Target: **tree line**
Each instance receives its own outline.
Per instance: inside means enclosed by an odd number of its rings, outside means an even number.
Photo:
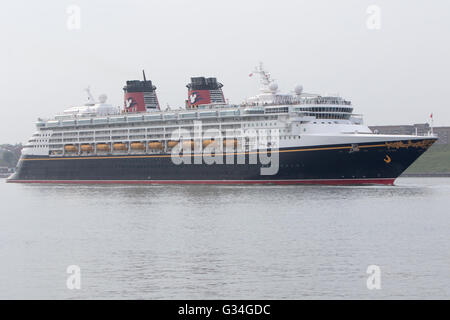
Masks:
[[[20,158],[22,149],[23,148],[22,144],[3,144],[1,145],[0,146],[0,166],[5,167],[12,168],[16,167],[17,163]]]

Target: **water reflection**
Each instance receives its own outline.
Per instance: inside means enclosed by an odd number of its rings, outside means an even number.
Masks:
[[[0,215],[0,257],[2,261],[0,276],[3,289],[0,296],[78,298],[329,298],[346,297],[389,298],[408,297],[414,287],[421,286],[424,297],[442,297],[443,290],[449,287],[448,266],[450,260],[449,217],[445,209],[449,205],[450,179],[402,179],[395,187],[383,186],[276,186],[126,185],[2,185],[0,190],[8,199],[6,213]],[[365,286],[365,268],[370,264],[380,264],[386,280],[382,292],[368,292]],[[79,264],[83,273],[83,290],[78,293],[65,289],[65,268],[70,264]]]

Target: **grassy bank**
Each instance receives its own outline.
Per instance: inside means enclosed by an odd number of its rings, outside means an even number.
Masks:
[[[414,163],[404,172],[407,174],[430,173],[450,173],[450,145],[437,145],[435,144],[426,152]]]

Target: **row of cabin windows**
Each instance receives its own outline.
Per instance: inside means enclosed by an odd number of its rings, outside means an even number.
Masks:
[[[280,136],[280,139],[286,140],[289,139],[289,140],[294,139],[300,139],[300,136]],[[33,148],[45,148],[49,146],[46,145],[34,145]],[[67,142],[69,142],[68,140]]]
[[[160,127],[162,128],[147,128],[147,130],[143,129],[130,129],[129,132],[130,134],[149,133],[160,132],[164,132],[164,127]],[[122,130],[114,130],[110,131],[110,130],[95,131],[95,135],[98,136],[103,135],[118,134],[122,133],[123,134],[128,134],[128,130]],[[94,131],[80,131],[78,132],[64,132],[64,137],[71,137],[79,135],[80,136],[90,136],[94,135]],[[238,128],[241,126],[237,125],[222,125],[222,128]],[[52,135],[54,136],[60,136],[63,134],[59,133],[57,134]],[[203,127],[207,127],[209,125],[203,125]]]
[[[277,122],[263,122],[259,123],[252,123],[244,124],[244,127],[248,127],[265,126],[271,126],[271,125],[275,126]],[[109,129],[108,131],[104,130],[106,131],[96,131],[96,134],[103,134],[110,133]],[[88,135],[93,133],[91,132],[81,132],[78,134],[83,135]],[[68,136],[71,135],[77,135],[76,131],[73,133],[66,133],[64,134]],[[40,142],[47,142],[44,140],[37,140]],[[148,128],[149,131],[152,131],[156,129],[150,129]],[[322,124],[326,124],[327,122],[322,122],[320,123]],[[313,124],[317,124],[319,122],[313,122]],[[328,122],[328,123],[328,124],[332,124],[332,122]],[[287,132],[287,130],[283,130],[283,132]],[[113,132],[115,133],[119,133],[118,129],[117,132]],[[335,124],[338,121],[334,121]],[[57,135],[61,135],[59,134],[54,134]],[[117,130],[112,130],[115,131]],[[46,134],[49,135],[51,134]]]
[[[127,126],[128,127],[148,127],[148,122],[143,122],[141,123],[115,123],[117,124],[112,123],[105,125],[88,125],[81,127],[86,129],[91,128],[93,129],[98,128],[114,128]],[[173,126],[187,124],[192,124],[194,120],[173,120],[169,121],[159,121],[153,122],[153,127],[162,126],[160,127]],[[203,119],[201,123],[221,123],[234,122],[238,122],[242,121],[242,118],[236,118],[224,118],[219,121],[215,119]],[[62,128],[64,127],[57,127],[52,130],[65,131],[63,130],[67,129],[71,127]],[[276,119],[276,117],[271,117],[267,116],[263,119],[270,120]],[[79,128],[76,125],[75,128]]]
[[[326,123],[331,124],[334,123],[329,121],[330,122],[323,122],[323,121],[319,123],[324,124],[328,124]],[[318,124],[318,122],[313,122],[313,124]],[[335,121],[333,122],[336,124],[339,122]]]
[[[308,107],[306,108],[299,108],[299,111],[303,111],[322,112],[340,112],[351,113],[353,110],[353,108],[349,108],[323,107]]]
[[[247,127],[264,126],[276,126],[276,122],[267,122],[269,123],[265,122],[260,122],[262,123],[252,123],[244,124],[243,127]]]
[[[243,127],[247,127],[268,126],[275,126],[278,124],[275,122],[255,122],[257,123],[253,123],[243,124]],[[111,134],[111,131],[107,130],[102,130],[104,131],[95,131],[96,136],[97,135],[104,134]],[[160,131],[165,127],[160,127],[162,128],[147,128],[148,133],[149,132],[156,132]],[[80,136],[91,135],[94,133],[92,132],[88,132],[80,131],[79,134]],[[115,133],[128,133],[127,130],[112,130],[114,134]],[[76,135],[79,133],[77,132],[68,132],[64,133],[65,136]],[[138,129],[139,130],[134,129],[130,129],[130,132],[143,132],[146,130]],[[54,134],[54,136],[59,136],[62,134],[60,133],[56,133],[58,134]],[[323,115],[325,119],[329,116]],[[319,122],[314,122],[312,123],[316,124]],[[327,122],[322,122],[320,123],[324,124]],[[332,124],[332,122],[328,122],[328,124]],[[339,123],[336,121],[334,121],[334,123]]]
[[[276,122],[271,123],[271,122],[267,123],[254,123],[244,124],[243,127],[247,127],[264,126],[271,126],[271,125],[275,126],[276,124]],[[336,121],[331,122],[331,121],[326,122],[322,121],[321,124],[334,124],[332,123],[338,124],[338,122]],[[318,124],[319,122],[314,121],[313,124]],[[299,125],[300,124],[296,124],[297,128]]]
[[[318,119],[336,119],[345,120],[350,118],[350,114],[322,114],[310,113],[306,113],[307,116],[313,116],[317,118]]]

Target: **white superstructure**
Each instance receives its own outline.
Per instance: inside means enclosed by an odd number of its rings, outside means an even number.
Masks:
[[[83,106],[69,108],[60,115],[48,120],[39,119],[36,123],[37,130],[25,146],[23,151],[25,155],[38,155],[54,157],[84,155],[89,156],[113,154],[165,153],[170,151],[174,144],[173,131],[183,129],[193,133],[195,126],[201,125],[204,130],[215,130],[220,136],[204,136],[203,139],[237,139],[236,149],[246,151],[252,148],[251,143],[243,138],[247,136],[249,131],[272,130],[279,138],[279,148],[310,146],[344,144],[354,144],[404,139],[415,140],[420,136],[394,136],[375,134],[363,123],[362,116],[353,112],[354,108],[351,102],[337,95],[324,96],[304,93],[302,86],[296,86],[293,94],[280,94],[276,83],[272,79],[261,65],[252,72],[261,76],[261,89],[259,94],[249,98],[239,106],[222,103],[211,103],[188,109],[134,113],[122,111],[106,103],[106,96],[102,95],[96,103],[88,90],[89,102]]]

